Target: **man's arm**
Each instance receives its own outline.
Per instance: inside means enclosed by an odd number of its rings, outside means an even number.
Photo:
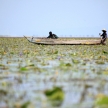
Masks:
[[[55,34],[52,35],[56,38],[57,38],[59,37]]]

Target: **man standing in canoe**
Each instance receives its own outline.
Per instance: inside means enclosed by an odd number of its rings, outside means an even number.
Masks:
[[[105,32],[107,32],[104,28],[102,31],[103,33],[101,35],[101,43],[105,45],[104,41],[105,42],[107,38],[107,33]]]
[[[57,35],[53,34],[52,33],[50,30],[49,35],[47,38],[57,39],[59,37]]]

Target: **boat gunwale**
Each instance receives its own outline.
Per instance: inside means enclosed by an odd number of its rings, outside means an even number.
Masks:
[[[94,40],[94,38],[90,38],[90,39],[88,38],[86,40],[83,38],[83,39],[79,39],[79,40],[74,38],[73,39],[75,39],[75,40],[71,40],[70,42],[71,42],[70,44],[69,42],[66,42],[67,40],[63,40],[61,41],[61,40],[58,40],[61,39],[60,37],[59,39],[48,39],[48,38],[33,38],[33,37],[26,37],[26,36],[24,36],[30,42],[35,44],[41,44],[41,45],[100,45],[101,44],[101,39],[100,38],[97,38]],[[72,41],[79,41],[79,42],[76,42],[76,43],[74,42],[72,43]],[[90,41],[94,41],[90,43]],[[44,40],[44,41],[41,41],[41,40]],[[83,42],[81,43],[82,40]],[[34,39],[36,40],[34,41]],[[64,38],[67,39],[67,38]],[[37,42],[36,39],[37,39]],[[39,40],[39,39],[41,39]],[[46,41],[46,40],[48,40]],[[86,42],[86,41],[88,41]],[[69,38],[68,38],[69,39]],[[71,39],[72,39],[72,38]],[[84,41],[85,41],[85,42]],[[60,43],[61,42],[61,43]],[[83,42],[84,42],[84,43]]]

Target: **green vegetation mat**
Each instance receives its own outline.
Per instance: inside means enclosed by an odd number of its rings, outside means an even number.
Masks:
[[[24,38],[5,38],[1,37],[0,40],[0,108],[108,108],[108,40],[105,45],[46,45],[38,45],[30,43]]]

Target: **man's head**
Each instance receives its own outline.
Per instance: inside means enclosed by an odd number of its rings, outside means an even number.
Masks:
[[[51,35],[52,33],[50,30],[49,34]]]
[[[102,29],[103,32],[108,32],[104,29]]]

